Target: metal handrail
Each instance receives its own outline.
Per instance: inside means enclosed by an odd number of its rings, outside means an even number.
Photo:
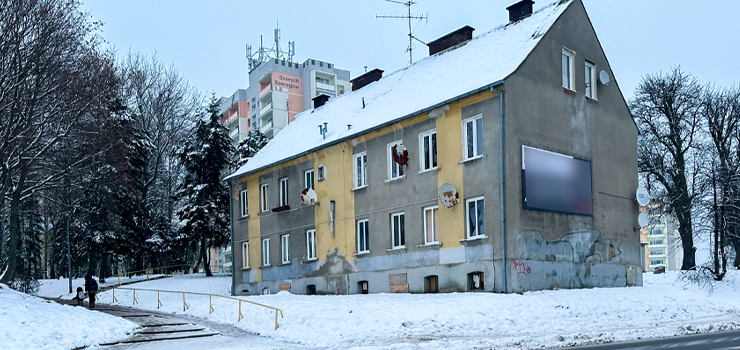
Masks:
[[[236,300],[238,301],[238,323],[243,317],[241,310],[241,303],[243,302],[275,310],[275,329],[279,328],[278,320],[277,316],[279,311],[281,318],[284,318],[283,313],[281,309],[266,305],[230,296],[216,294],[193,292],[150,289],[123,287],[114,287],[112,289],[113,303],[118,301],[115,295],[115,289],[129,290],[133,291],[133,305],[138,304],[138,300],[136,298],[136,290],[142,291],[157,292],[157,308],[163,305],[160,299],[160,293],[181,293],[183,297],[183,312],[191,307],[186,303],[185,294],[209,296],[209,315],[215,310],[212,305],[212,300],[213,296],[229,299]]]

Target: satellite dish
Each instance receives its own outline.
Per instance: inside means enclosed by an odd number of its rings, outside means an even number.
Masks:
[[[441,185],[439,191],[439,198],[442,203],[445,207],[449,208],[455,205],[459,202],[458,192],[454,186],[448,183],[444,183],[446,184]]]
[[[640,213],[638,216],[638,224],[639,224],[641,228],[648,226],[649,222],[649,219],[647,215],[643,213]]]
[[[408,161],[408,152],[406,148],[403,144],[397,144],[392,147],[392,156],[395,162],[399,164],[400,165],[406,165]]]
[[[604,71],[606,70],[601,70],[599,74],[599,82],[604,85],[608,85],[610,82],[610,78],[608,72]]]
[[[640,186],[640,187],[637,188],[636,193],[636,198],[639,205],[644,206],[648,205],[650,200],[650,195],[646,188]]]
[[[317,196],[316,192],[312,189],[310,188],[305,188],[301,193],[301,199],[304,205],[313,205],[317,203]]]

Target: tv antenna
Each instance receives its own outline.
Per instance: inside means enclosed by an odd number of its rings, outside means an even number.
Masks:
[[[403,5],[407,7],[408,13],[407,15],[376,15],[376,19],[408,19],[409,31],[408,35],[409,37],[409,45],[406,51],[409,53],[409,66],[413,63],[412,55],[413,47],[413,40],[417,40],[421,43],[426,45],[426,43],[413,35],[412,22],[414,19],[419,21],[423,20],[428,22],[428,15],[411,15],[411,6],[417,3],[411,0],[407,1],[385,0],[385,1],[389,2]]]

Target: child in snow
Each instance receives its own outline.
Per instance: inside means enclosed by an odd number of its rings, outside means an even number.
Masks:
[[[79,306],[83,306],[83,303],[85,295],[83,290],[82,287],[78,287],[76,290],[77,293],[76,294],[77,305]]]

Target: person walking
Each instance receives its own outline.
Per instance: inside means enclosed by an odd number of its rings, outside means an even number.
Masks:
[[[98,285],[94,278],[90,275],[86,275],[85,278],[85,291],[87,292],[89,300],[89,308],[94,310],[95,306],[95,302],[96,294],[98,290]]]

